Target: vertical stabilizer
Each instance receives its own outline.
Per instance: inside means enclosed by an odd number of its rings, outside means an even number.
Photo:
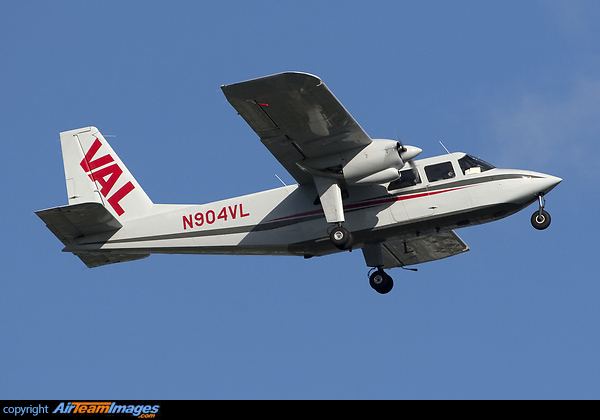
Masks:
[[[103,204],[120,222],[144,216],[149,212],[153,203],[96,127],[89,127],[60,133],[69,205],[94,202]]]

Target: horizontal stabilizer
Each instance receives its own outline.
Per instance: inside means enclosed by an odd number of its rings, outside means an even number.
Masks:
[[[115,231],[122,227],[121,223],[100,203],[82,203],[80,204],[70,205],[37,211],[36,214],[45,222],[47,226],[65,246],[80,237]]]
[[[147,257],[151,254],[136,254],[114,253],[73,253],[78,257],[85,263],[88,268],[93,268],[105,265],[116,263],[131,261],[142,259]]]
[[[98,234],[115,232],[122,227],[121,223],[116,219],[108,209],[101,204],[92,202],[70,205],[42,210],[36,212],[52,233],[66,246],[79,238]],[[100,253],[74,253],[90,268],[97,267],[103,265],[146,258],[150,254]]]

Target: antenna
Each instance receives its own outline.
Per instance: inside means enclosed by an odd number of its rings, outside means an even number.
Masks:
[[[275,175],[280,182],[285,186],[287,186],[287,184],[285,184],[285,183],[276,173]]]
[[[450,152],[448,150],[441,141],[439,141],[440,145],[444,148],[447,153],[450,154]]]

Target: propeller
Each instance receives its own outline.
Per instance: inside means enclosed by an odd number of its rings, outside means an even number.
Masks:
[[[417,156],[422,152],[422,149],[414,146],[405,146],[402,142],[397,133],[396,135],[397,143],[397,147],[398,153],[403,162],[407,162],[410,166],[417,180],[419,178],[417,168],[416,170],[416,165],[413,160]]]

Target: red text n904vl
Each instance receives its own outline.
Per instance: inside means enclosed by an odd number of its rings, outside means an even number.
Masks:
[[[213,210],[208,210],[205,212],[199,212],[185,216],[183,216],[183,229],[185,230],[189,228],[200,227],[206,224],[210,225],[214,223],[218,220],[226,221],[249,216],[251,213],[244,213],[242,206],[242,203],[231,206],[224,206],[218,213]]]

